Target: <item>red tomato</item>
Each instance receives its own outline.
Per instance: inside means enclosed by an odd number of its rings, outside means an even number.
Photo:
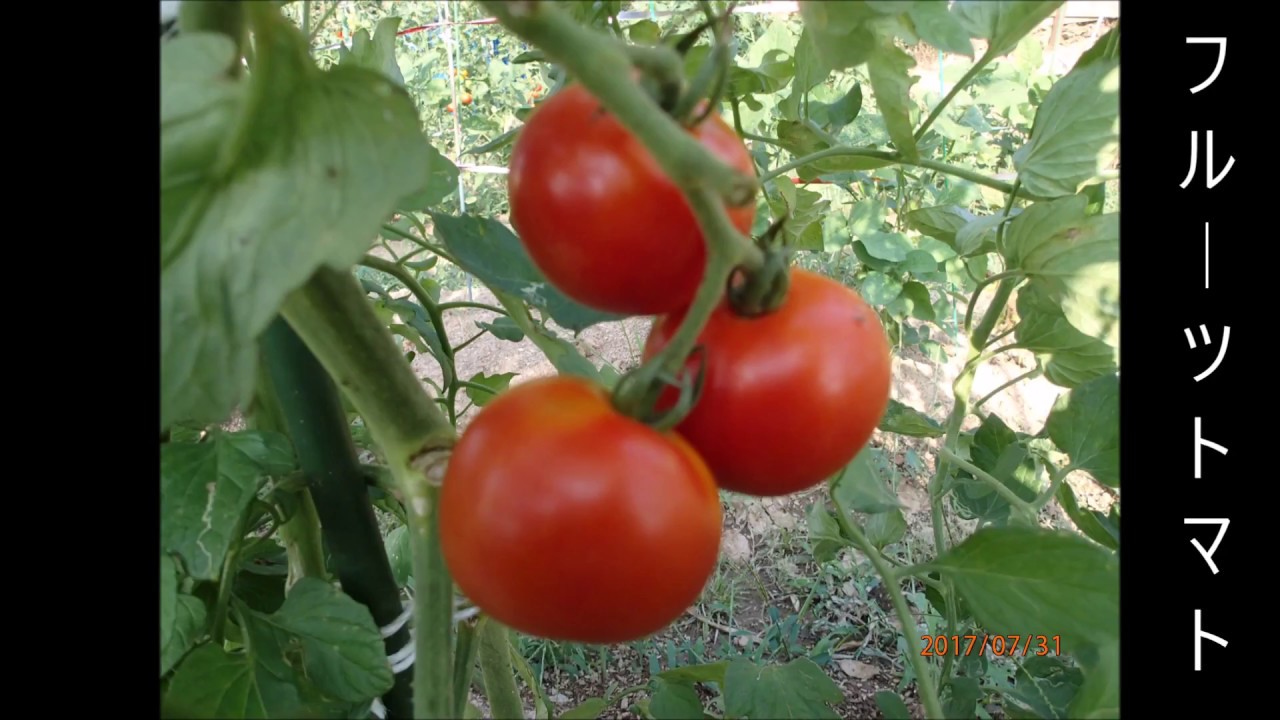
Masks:
[[[464,93],[461,97],[461,101],[463,105],[470,105],[472,102],[472,96],[468,93]]]
[[[721,507],[715,482],[701,459],[677,434],[660,432],[616,412],[601,387],[572,376],[552,376],[513,386],[486,405],[463,432],[449,463],[440,498],[440,538],[445,561],[458,586],[481,609],[505,625],[529,634],[561,641],[608,644],[639,639],[670,624],[696,600],[715,567],[721,534]]]
[[[706,367],[702,395],[677,429],[704,458],[722,488],[758,496],[778,496],[806,489],[827,479],[853,459],[871,437],[887,407],[890,395],[891,359],[887,337],[875,311],[852,290],[831,279],[793,267],[787,299],[777,311],[753,318],[736,315],[724,300],[711,317],[698,342],[703,345]],[[644,356],[647,360],[671,340],[683,313],[657,319],[646,341]],[[677,392],[670,387],[660,404],[669,407]]]
[[[579,303],[604,311],[637,315],[658,314],[675,310],[690,302],[703,276],[706,252],[697,221],[679,189],[668,179],[646,148],[582,86],[575,83],[550,97],[532,113],[514,145],[508,178],[512,223],[531,257],[552,284]],[[712,116],[690,132],[717,157],[746,174],[755,175],[752,160],[739,136],[718,116]],[[749,232],[755,218],[755,203],[729,211],[733,223],[744,235]]]

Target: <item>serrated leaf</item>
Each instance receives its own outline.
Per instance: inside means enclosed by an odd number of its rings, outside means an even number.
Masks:
[[[974,52],[970,34],[961,21],[948,7],[945,2],[917,2],[907,12],[920,37],[934,47],[943,52],[973,58]]]
[[[328,583],[313,577],[303,577],[291,588],[285,602],[277,612],[267,615],[248,611],[254,620],[273,632],[288,638],[282,647],[299,649],[307,676],[321,687],[328,696],[347,702],[357,702],[378,697],[390,689],[394,681],[383,640],[368,608]]]
[[[945,434],[945,428],[937,421],[897,400],[890,398],[887,410],[877,426],[881,431],[894,433],[914,437],[936,438]]]
[[[1080,331],[1119,349],[1119,214],[1087,215],[1088,198],[1083,195],[1073,195],[1052,201],[1035,203],[1012,222],[1006,231],[1004,252],[1010,267],[1020,269],[1035,283],[1040,284],[1048,297],[1060,305],[1067,320]]]
[[[985,630],[1002,635],[1035,635],[1029,655],[1058,653],[1054,638],[1060,640],[1061,652],[1069,653],[1085,644],[1104,644],[1117,640],[1119,620],[1119,579],[1118,556],[1073,533],[1041,528],[1008,527],[981,529],[927,566],[950,578]],[[1039,636],[1046,638],[1047,650],[1039,646]]]
[[[868,446],[863,448],[836,478],[833,493],[833,500],[847,512],[879,513],[901,508],[902,504],[891,487],[891,479],[897,476],[881,449]]]
[[[901,293],[885,307],[895,317],[913,317],[926,322],[932,322],[936,320],[936,313],[927,287],[918,281],[908,281],[902,285]],[[912,257],[924,256],[930,264],[930,271],[937,268],[937,263],[928,255],[919,251],[913,251],[908,257],[908,268],[912,267],[910,261]],[[914,272],[920,272],[921,264],[917,261]]]
[[[844,69],[862,64],[875,52],[878,40],[874,28],[867,22],[874,20],[877,14],[863,2],[845,2],[835,3],[807,0],[798,4],[805,28],[802,38],[808,38],[821,68],[827,71]]]
[[[688,684],[697,683],[714,683],[723,685],[729,661],[723,660],[718,662],[681,666],[659,673],[659,677],[671,682]]]
[[[806,513],[806,523],[812,548],[813,558],[820,563],[827,562],[834,559],[839,549],[846,545],[838,523],[822,502],[815,502]]]
[[[1116,60],[1098,60],[1073,71],[1055,83],[1037,111],[1030,141],[1013,154],[1013,162],[1023,186],[1031,194],[1046,198],[1074,195],[1086,185],[1101,182],[1118,156],[1119,140],[1119,68]]]
[[[225,77],[232,48],[222,45],[225,57],[205,53],[197,71],[190,69],[195,52],[177,50],[188,38],[180,37],[162,47],[161,180],[162,193],[161,362],[161,428],[180,418],[219,423],[249,398],[255,380],[256,338],[275,316],[286,295],[307,281],[320,266],[348,269],[368,250],[369,241],[400,199],[426,186],[435,154],[421,132],[417,110],[407,93],[377,72],[346,65],[322,72],[309,57],[307,43],[297,27],[273,9],[250,12],[260,62],[248,82]],[[262,99],[252,116],[236,117],[249,92]],[[246,87],[229,92],[227,85]],[[222,144],[233,136],[237,144]]]
[[[782,235],[789,247],[799,250],[821,251],[823,247],[822,223],[829,208],[830,202],[818,193],[792,187],[790,181],[773,185],[777,192],[767,194],[767,201],[772,212],[777,216],[787,216],[788,220],[782,229]]]
[[[1021,39],[1056,11],[1062,4],[1061,0],[1049,2],[1026,2],[1022,0],[957,0],[953,3],[952,10],[973,36],[989,41],[988,55],[995,57],[1003,56],[1014,50]]]
[[[914,161],[918,156],[911,113],[915,106],[910,94],[910,89],[919,78],[909,72],[917,63],[912,56],[892,43],[886,41],[868,59],[868,72],[875,97],[875,101],[894,147],[907,161]]]
[[[517,236],[503,224],[494,219],[472,215],[455,216],[431,212],[435,232],[464,269],[492,288],[504,291],[548,312],[558,325],[576,332],[601,322],[620,320],[623,316],[594,310],[572,300],[555,288],[536,267]]]
[[[668,682],[659,676],[652,681],[654,688],[650,696],[649,711],[654,720],[682,720],[688,718],[700,720],[703,716],[703,708],[696,689],[691,685]]]
[[[196,643],[205,630],[207,612],[204,604],[196,597],[178,592],[177,568],[172,558],[166,555],[161,555],[161,591],[160,624],[161,628],[160,673],[162,677],[168,673]]]
[[[1056,400],[1047,420],[1045,430],[1056,446],[1069,456],[1072,466],[1087,472],[1104,485],[1114,488],[1120,487],[1119,446],[1119,374],[1110,374],[1092,380],[1065,393]]]
[[[499,394],[507,389],[511,380],[518,374],[513,372],[501,373],[490,376],[483,372],[479,372],[469,378],[468,382],[481,386],[488,390],[483,390],[473,387],[466,387],[465,391],[467,396],[476,407],[482,407],[490,402]]]
[[[789,719],[787,718],[838,718],[829,706],[844,701],[844,695],[840,689],[820,667],[807,658],[798,658],[783,665],[759,666],[746,659],[735,659],[728,665],[723,692],[725,714],[738,717]]]
[[[1036,498],[1041,489],[1034,459],[1026,447],[1019,442],[1020,438],[998,415],[989,414],[974,434],[970,449],[971,461],[976,467],[994,478],[1023,500],[1029,502]],[[955,494],[957,509],[963,517],[1001,525],[1009,521],[1011,510],[1009,501],[995,491],[991,484],[965,471],[959,471]]]
[[[953,205],[921,208],[907,213],[905,219],[907,226],[923,234],[943,242],[954,249],[957,245],[957,233],[977,218],[965,208]]]
[[[606,700],[596,697],[588,699],[571,709],[558,716],[561,720],[592,720],[598,717],[607,707]],[[476,717],[481,717],[478,713]]]
[[[1079,668],[1068,666],[1061,657],[1056,656],[1056,647],[1051,650],[1052,654],[1037,656],[1040,649],[1038,645],[1022,662],[1015,674],[1017,685],[1005,693],[1005,707],[1011,718],[1052,718],[1056,720],[1067,720],[1074,717],[1067,714],[1067,709],[1083,683],[1083,674]]]
[[[293,449],[287,437],[271,432],[246,431],[235,433],[220,433],[199,444],[167,444],[161,447],[161,550],[180,554],[191,577],[202,580],[214,580],[218,578],[227,551],[234,540],[244,513],[255,496],[261,480],[270,475],[284,475],[294,468]]]
[[[356,32],[352,39],[352,44],[349,50],[344,47],[340,57],[339,65],[354,65],[382,73],[398,86],[404,87],[405,82],[395,55],[395,45],[401,17],[384,17],[377,24],[371,39],[367,30],[362,29]]]
[[[500,316],[490,323],[476,321],[475,325],[479,328],[489,331],[491,334],[500,339],[512,342],[521,342],[525,337],[523,332],[520,328],[510,317],[504,316]]]
[[[179,666],[170,683],[164,702],[165,716],[203,719],[297,717],[301,715],[302,702],[293,679],[286,674],[277,674],[276,669],[256,661],[258,647],[249,652],[231,654],[214,644],[206,644],[193,651]],[[265,650],[279,650],[269,647]]]
[[[1019,290],[1016,305],[1019,321],[1013,330],[1018,347],[1035,353],[1043,365],[1046,379],[1060,387],[1073,388],[1103,375],[1117,371],[1115,349],[1096,338],[1084,334],[1068,322],[1060,306],[1049,297],[1043,286],[1033,283]]]
[[[1062,482],[1057,490],[1056,497],[1065,514],[1089,538],[1114,551],[1119,549],[1119,529],[1108,514],[1083,508],[1079,504],[1074,490],[1068,482]]]
[[[882,690],[875,693],[875,701],[884,716],[885,720],[910,720],[912,716],[901,697],[896,693],[886,690]]]
[[[854,121],[860,113],[863,102],[862,88],[860,83],[855,83],[846,94],[834,102],[827,104],[822,104],[822,112],[825,116],[827,127],[833,132],[837,132]],[[810,102],[810,109],[811,113],[815,111],[814,103]]]

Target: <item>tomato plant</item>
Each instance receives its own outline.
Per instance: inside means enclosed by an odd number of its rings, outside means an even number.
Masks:
[[[713,479],[699,456],[676,435],[660,433],[613,410],[607,392],[583,379],[559,376],[526,382],[505,392],[481,410],[455,447],[441,493],[440,521],[441,545],[452,574],[461,589],[485,612],[513,628],[544,637],[592,643],[613,643],[638,639],[669,624],[697,598],[715,566],[721,531],[721,510]]]
[[[533,111],[512,149],[508,179],[512,223],[536,265],[558,289],[581,303],[608,312],[643,315],[668,312],[687,304],[699,287],[706,261],[705,241],[684,195],[659,167],[648,150],[580,84],[565,87]],[[714,113],[690,132],[719,159],[743,173],[754,173],[753,161],[735,131]],[[735,228],[746,234],[756,218],[754,203],[729,210]]]
[[[691,370],[699,359],[705,360],[705,377],[699,398],[677,429],[703,456],[722,488],[760,496],[786,495],[823,482],[851,460],[871,437],[889,402],[892,356],[878,314],[854,291],[829,278],[805,270],[792,269],[787,297],[780,308],[756,317],[736,313],[727,300],[723,301],[699,335],[700,355],[688,361]],[[668,341],[684,316],[680,312],[656,319],[644,348],[644,358],[652,358]],[[671,390],[664,405],[669,407],[675,399]]]

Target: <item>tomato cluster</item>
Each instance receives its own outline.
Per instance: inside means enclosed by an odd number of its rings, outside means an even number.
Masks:
[[[460,589],[491,617],[522,632],[560,640],[609,644],[637,639],[664,628],[696,600],[716,566],[722,519],[718,488],[767,497],[792,493],[818,485],[852,460],[869,440],[889,402],[891,349],[877,313],[852,290],[818,274],[791,268],[785,298],[765,312],[746,314],[725,293],[697,340],[701,350],[687,362],[703,362],[703,384],[693,406],[674,430],[661,431],[621,412],[604,389],[586,379],[564,375],[517,384],[486,405],[458,440],[441,491],[440,528],[443,556]],[[706,258],[705,241],[685,198],[640,143],[581,86],[568,86],[533,112],[513,149],[509,179],[512,222],[529,254],[554,286],[582,304],[605,311],[657,316],[645,344],[644,357],[651,360],[676,333],[702,280]],[[755,170],[742,140],[715,114],[689,131],[717,157],[746,174]],[[733,226],[746,235],[754,222],[754,205],[728,210]],[[676,388],[666,388],[658,407],[670,407],[679,397]]]

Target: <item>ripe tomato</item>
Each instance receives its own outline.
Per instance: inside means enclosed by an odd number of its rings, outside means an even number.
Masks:
[[[508,178],[512,223],[531,257],[552,284],[576,301],[599,310],[636,315],[660,314],[685,306],[695,293],[704,272],[706,252],[697,221],[679,189],[668,179],[646,148],[582,86],[575,83],[550,97],[531,114],[514,145]],[[755,174],[752,160],[739,136],[716,114],[690,132],[717,157],[746,174]],[[755,218],[755,203],[729,211],[733,224],[746,235]]]
[[[600,387],[573,376],[553,376],[516,385],[489,402],[466,428],[454,450],[440,493],[440,539],[445,561],[458,586],[480,608],[505,625],[532,635],[563,641],[607,644],[635,640],[667,626],[695,601],[715,567],[720,542],[722,515],[716,484],[702,460],[677,434],[660,432],[616,412]]]
[[[460,98],[463,105],[470,105],[472,102],[472,97],[469,93],[465,93]]]
[[[453,104],[451,103],[446,106],[446,112],[450,113],[454,113],[455,109]]]
[[[754,318],[735,315],[724,300],[712,315],[698,342],[704,346],[705,374],[702,395],[677,429],[704,458],[722,488],[758,496],[778,496],[809,488],[828,478],[853,459],[871,437],[887,407],[890,395],[891,361],[888,339],[875,311],[852,290],[831,279],[793,267],[787,299],[777,311]],[[650,358],[669,342],[681,319],[683,313],[657,319],[646,341],[644,358]],[[668,407],[677,396],[674,388],[667,389],[660,404]]]

